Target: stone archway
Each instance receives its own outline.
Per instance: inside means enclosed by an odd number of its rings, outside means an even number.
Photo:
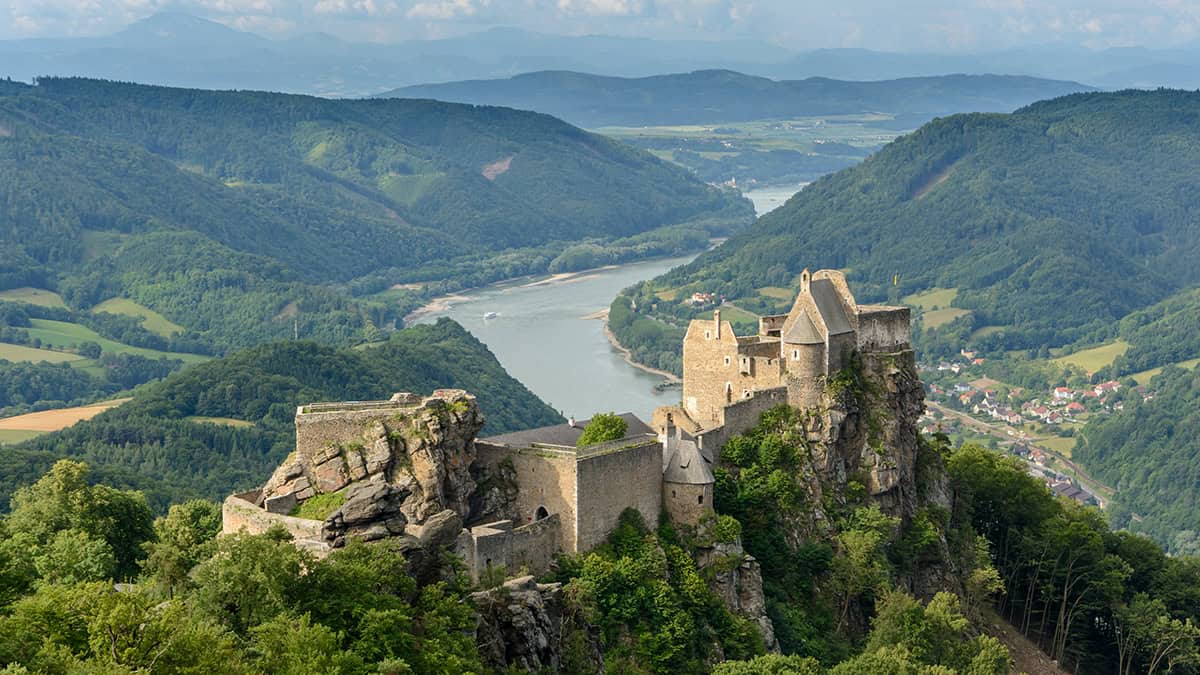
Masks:
[[[539,506],[536,511],[535,516],[535,521],[539,521],[548,517],[549,513],[547,509],[543,506]]]

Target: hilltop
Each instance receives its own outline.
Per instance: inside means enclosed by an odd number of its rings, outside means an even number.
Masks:
[[[847,81],[816,77],[800,80],[774,80],[727,70],[710,70],[636,78],[613,77],[566,71],[546,71],[523,74],[511,78],[416,85],[387,92],[378,97],[427,98],[464,103],[505,106],[547,113],[585,127],[700,124],[712,124],[767,119],[787,119],[808,116],[885,112],[895,115],[902,128],[911,128],[940,115],[969,111],[1009,111],[1035,101],[1093,89],[1080,83],[1016,76],[982,75],[951,75],[871,81]]]
[[[58,290],[72,309],[85,309],[112,298],[130,298],[220,351],[299,334],[332,344],[352,344],[401,316],[417,302],[402,291],[368,302],[359,298],[406,282],[469,285],[546,270],[572,243],[589,242],[618,255],[645,255],[705,246],[709,234],[750,220],[750,203],[705,185],[680,168],[548,116],[498,108],[419,101],[338,101],[270,93],[197,91],[90,80],[46,78],[34,86],[0,82],[0,220],[20,225],[0,233],[0,288],[34,287]]]

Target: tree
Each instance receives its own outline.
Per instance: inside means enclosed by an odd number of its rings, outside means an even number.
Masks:
[[[627,432],[627,422],[617,414],[611,413],[598,413],[593,416],[577,441],[577,446],[582,448],[586,446],[613,440],[624,438]]]
[[[144,496],[139,492],[117,490],[106,486],[90,486],[87,481],[88,469],[86,464],[69,460],[59,460],[48,473],[32,485],[17,490],[13,495],[11,512],[7,519],[7,528],[15,534],[24,533],[40,545],[49,544],[58,532],[74,529],[105,542],[116,560],[112,572],[117,578],[128,579],[136,575],[140,559],[145,555],[141,545],[154,537],[152,513]]]
[[[273,529],[262,535],[235,534],[219,539],[215,555],[195,567],[194,578],[197,587],[190,596],[200,611],[240,635],[282,613],[294,610],[298,602],[302,573],[313,565],[312,556],[292,544],[290,535],[281,529]]]
[[[104,540],[94,537],[83,531],[71,529],[59,531],[48,543],[40,547],[34,557],[35,569],[43,581],[50,583],[75,584],[80,582],[103,581],[110,578],[116,566],[116,560],[111,548]]]
[[[216,535],[221,531],[221,514],[220,505],[206,500],[192,500],[181,504],[171,505],[167,515],[154,520],[155,540],[144,544],[148,555],[143,567],[148,576],[171,594],[188,580],[187,575],[195,565],[209,557],[214,549]]]
[[[251,651],[259,671],[284,675],[308,675],[312,673],[328,673],[335,674],[356,672],[363,664],[353,653],[345,652],[340,645],[343,638],[331,629],[318,623],[313,623],[308,615],[297,617],[284,613],[264,622],[251,630],[252,642]]]

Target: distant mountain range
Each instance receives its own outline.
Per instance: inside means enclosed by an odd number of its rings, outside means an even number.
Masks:
[[[380,97],[425,98],[464,103],[504,106],[545,112],[585,127],[716,123],[817,115],[848,114],[883,111],[895,115],[902,128],[909,129],[938,116],[960,112],[1008,112],[1035,101],[1094,89],[1083,84],[1020,76],[962,75],[911,78],[870,82],[855,82],[818,78],[778,81],[721,69],[641,78],[623,78],[562,71],[544,71],[498,80],[481,80],[412,86],[388,92]]]
[[[0,75],[22,80],[49,75],[72,75],[190,87],[254,89],[333,96],[365,96],[420,83],[499,78],[552,69],[628,77],[724,68],[773,79],[829,78],[851,80],[881,80],[960,73],[1021,75],[1082,82],[1103,88],[1150,87],[1200,88],[1200,49],[1155,50],[1140,48],[1096,50],[1053,46],[974,54],[890,53],[859,49],[832,49],[798,52],[754,41],[689,41],[603,36],[563,36],[500,28],[458,37],[393,44],[350,43],[320,32],[276,41],[185,14],[159,13],[106,37],[0,41]]]

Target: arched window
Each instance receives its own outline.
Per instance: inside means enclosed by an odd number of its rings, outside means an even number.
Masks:
[[[698,504],[703,505],[704,501],[704,496],[705,495],[702,494],[698,495]]]
[[[535,520],[541,520],[547,518],[549,515],[548,510],[543,506],[539,506],[536,512]]]

